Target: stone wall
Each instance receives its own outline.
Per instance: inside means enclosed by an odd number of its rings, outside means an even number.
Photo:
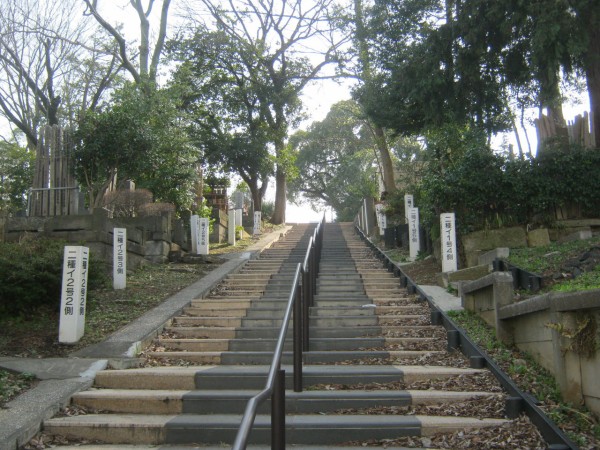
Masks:
[[[559,385],[564,400],[576,404],[584,403],[593,412],[600,415],[600,379],[597,374],[600,363],[600,354],[596,350],[600,341],[598,326],[600,322],[600,289],[567,293],[559,292],[548,293],[517,302],[513,301],[512,276],[508,273],[496,272],[478,280],[461,285],[460,289],[463,305],[466,309],[477,312],[486,322],[495,328],[499,339],[516,346],[530,355],[541,365],[554,375]],[[579,330],[586,323],[586,328]],[[571,338],[574,333],[578,337]]]
[[[3,228],[5,242],[17,242],[25,236],[55,239],[61,239],[74,244],[82,244],[88,246],[92,252],[112,265],[113,228],[127,228],[127,265],[131,268],[136,268],[145,261],[157,263],[166,262],[174,244],[183,247],[187,246],[187,238],[184,226],[175,227],[172,214],[168,213],[161,216],[109,219],[105,210],[97,209],[93,214],[47,217],[21,217],[9,218]],[[176,233],[174,229],[179,229],[180,233]]]

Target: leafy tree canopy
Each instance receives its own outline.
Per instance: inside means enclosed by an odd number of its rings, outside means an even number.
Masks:
[[[165,90],[143,89],[138,85],[128,85],[114,95],[112,107],[103,111],[90,113],[84,117],[76,133],[78,144],[75,152],[76,164],[76,175],[80,183],[88,187],[90,195],[90,203],[96,207],[100,205],[104,191],[117,175],[120,180],[133,179],[138,187],[149,189],[156,200],[174,203],[180,209],[189,208],[195,173],[194,168],[198,158],[198,150],[192,146],[183,125],[177,103]]]
[[[35,160],[35,154],[26,148],[22,147],[15,143],[0,141],[0,212],[4,212],[11,214],[23,209],[26,207],[26,195],[27,191],[32,185]]]
[[[307,131],[299,131],[291,137],[290,144],[297,153],[296,166],[300,175],[288,184],[288,191],[291,198],[298,199],[301,194],[314,206],[325,204],[331,206],[335,211],[339,221],[351,221],[364,197],[375,196],[377,192],[376,171],[374,164],[374,155],[375,145],[372,134],[365,121],[360,119],[360,107],[353,100],[336,103],[323,121],[314,123]]]

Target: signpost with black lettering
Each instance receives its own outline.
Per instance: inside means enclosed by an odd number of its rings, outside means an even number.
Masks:
[[[236,230],[235,211],[234,209],[230,209],[228,213],[228,242],[231,246],[236,244],[236,236],[235,232]]]
[[[63,270],[59,330],[59,343],[75,343],[79,341],[84,333],[87,290],[87,286],[89,255],[89,248],[80,246],[65,246],[64,250],[63,265]]]
[[[261,211],[255,211],[254,214],[253,235],[257,235],[261,233]]]
[[[441,245],[442,272],[453,272],[458,270],[458,259],[456,242],[455,213],[445,213],[440,215]]]
[[[199,235],[198,250],[198,254],[203,255],[209,255],[209,218],[199,218]]]
[[[200,233],[200,222],[199,224],[200,219],[198,215],[192,215],[190,219],[191,239],[191,253],[197,255],[199,251]]]
[[[407,225],[409,222],[409,210],[414,207],[414,199],[412,194],[405,194],[404,197],[405,214],[405,218]]]
[[[420,250],[419,218],[419,209],[413,207],[408,209],[409,240],[409,250],[411,259],[416,259]]]
[[[114,228],[113,233],[113,289],[117,290],[126,288],[126,257],[127,253],[126,244],[127,240],[126,235],[126,228]]]

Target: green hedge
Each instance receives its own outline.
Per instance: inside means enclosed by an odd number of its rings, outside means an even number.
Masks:
[[[463,233],[509,225],[522,224],[551,226],[554,219],[554,208],[577,204],[583,217],[600,217],[600,150],[586,150],[572,147],[569,151],[548,151],[538,158],[529,160],[512,160],[506,156],[497,154],[488,149],[470,148],[440,170],[434,169],[426,172],[418,185],[412,188],[415,195],[415,204],[419,206],[423,223],[434,230],[439,226],[439,213],[455,211],[459,231]],[[403,208],[403,192],[397,192],[390,203],[393,209]],[[402,218],[404,213],[396,211]]]
[[[46,239],[37,239],[14,243],[0,243],[0,309],[1,315],[31,316],[39,306],[48,305],[58,310],[60,303],[62,276],[62,265],[64,249],[66,242]],[[107,280],[105,264],[91,255],[88,277],[88,290],[103,286]]]

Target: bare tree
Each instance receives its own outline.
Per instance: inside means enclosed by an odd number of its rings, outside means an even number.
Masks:
[[[324,77],[321,72],[325,66],[338,60],[338,51],[344,44],[333,28],[329,18],[330,11],[333,6],[333,0],[316,0],[310,3],[300,0],[285,1],[275,0],[225,0],[220,6],[212,0],[199,0],[211,14],[218,28],[238,42],[240,49],[254,55],[248,62],[248,71],[252,74],[248,79],[254,91],[260,93],[261,116],[272,132],[272,141],[277,160],[275,208],[271,222],[277,224],[285,222],[286,192],[286,152],[286,143],[289,128],[298,117],[301,110],[300,94],[309,82]]]
[[[124,36],[117,27],[113,26],[98,10],[99,0],[83,0],[87,9],[87,14],[93,16],[96,20],[115,40],[119,49],[119,56],[122,64],[131,75],[137,84],[147,81],[156,82],[157,72],[166,37],[169,11],[171,0],[163,0],[162,2],[158,32],[152,53],[150,49],[151,31],[150,20],[155,0],[129,0],[130,5],[135,11],[139,19],[140,27],[140,36],[139,47],[132,50]],[[136,66],[134,61],[137,55],[140,63]]]
[[[95,107],[120,68],[110,50],[100,42],[91,40],[93,22],[82,20],[82,9],[78,9],[74,0],[57,3],[44,0],[3,0],[0,5],[0,114],[25,134],[29,148],[35,148],[38,138],[38,128],[43,124],[51,125],[72,122],[78,114],[91,107]]]

